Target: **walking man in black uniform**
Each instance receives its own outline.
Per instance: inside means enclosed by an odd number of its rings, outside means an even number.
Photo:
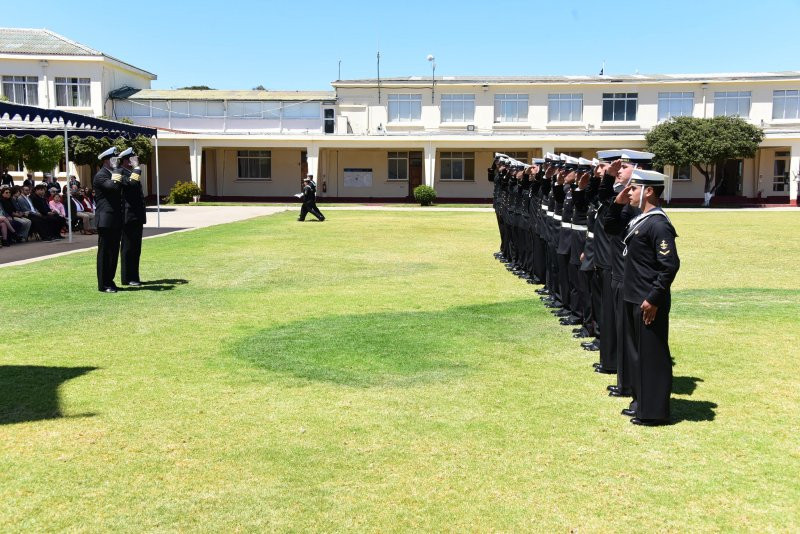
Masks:
[[[98,159],[102,162],[102,166],[93,179],[93,188],[95,195],[96,211],[95,221],[98,233],[97,270],[98,290],[107,293],[116,293],[118,289],[114,281],[118,262],[123,218],[122,193],[122,174],[116,171],[118,150],[115,146],[98,155]]]
[[[307,214],[310,213],[316,217],[320,221],[324,221],[325,217],[324,216],[317,207],[315,202],[316,188],[313,181],[313,176],[309,174],[304,180],[304,186],[300,197],[302,201],[302,205],[300,215],[297,221],[304,221]]]
[[[639,425],[654,426],[669,422],[672,379],[672,362],[668,343],[669,315],[671,304],[670,287],[680,267],[680,263],[675,244],[676,232],[671,222],[660,206],[660,198],[665,186],[665,175],[652,171],[635,170],[629,184],[619,193],[610,209],[610,216],[619,218],[625,205],[637,206],[641,212],[627,224],[624,234],[625,273],[623,286],[625,334],[624,343],[628,359],[634,403],[633,409],[623,410],[623,414],[632,416],[631,423]]]
[[[128,148],[119,154],[120,170],[122,177],[123,219],[121,243],[121,281],[123,285],[137,286],[141,285],[139,270],[142,242],[143,226],[146,222],[146,209],[144,196],[140,180],[141,174],[138,158],[133,152],[133,148]]]

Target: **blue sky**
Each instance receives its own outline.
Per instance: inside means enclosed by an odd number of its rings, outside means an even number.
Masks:
[[[427,54],[436,55],[437,75],[484,75],[597,74],[604,59],[607,74],[728,72],[800,69],[800,0],[729,1],[564,1],[560,2],[413,0],[399,2],[335,1],[278,2],[234,0],[185,2],[138,0],[129,4],[89,0],[74,2],[39,0],[35,2],[4,2],[0,25],[14,27],[44,27],[159,75],[152,87],[165,88],[202,84],[221,89],[249,89],[260,84],[270,89],[306,89],[329,90],[341,59],[342,79],[376,76],[376,50],[381,47],[381,76],[431,75]]]

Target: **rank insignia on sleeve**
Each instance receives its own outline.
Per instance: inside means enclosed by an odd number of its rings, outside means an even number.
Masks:
[[[659,254],[666,256],[667,255],[671,252],[668,245],[665,240],[661,240],[663,241],[659,244],[660,251],[659,249]]]

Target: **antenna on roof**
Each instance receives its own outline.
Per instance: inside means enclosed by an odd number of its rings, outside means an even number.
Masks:
[[[605,60],[603,60],[601,68],[599,74],[599,76],[603,76],[604,74],[605,64]]]
[[[378,49],[377,56],[377,78],[378,98],[378,102],[380,105],[381,99],[381,92],[380,71],[380,53]]]

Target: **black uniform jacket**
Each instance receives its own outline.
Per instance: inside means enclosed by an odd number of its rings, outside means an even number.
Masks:
[[[123,184],[122,195],[124,214],[124,224],[146,224],[146,206],[142,186],[139,180],[131,179],[132,172],[127,169],[122,169],[123,179]]]
[[[122,183],[113,181],[111,171],[104,167],[97,172],[93,179],[93,187],[95,194],[96,213],[95,220],[97,228],[108,228],[121,227],[123,220]]]
[[[661,307],[669,304],[671,285],[680,267],[680,262],[675,244],[676,231],[668,218],[661,208],[654,208],[635,218],[629,223],[624,235],[625,253],[625,270],[623,292],[625,301],[639,304],[645,300],[654,305]]]

